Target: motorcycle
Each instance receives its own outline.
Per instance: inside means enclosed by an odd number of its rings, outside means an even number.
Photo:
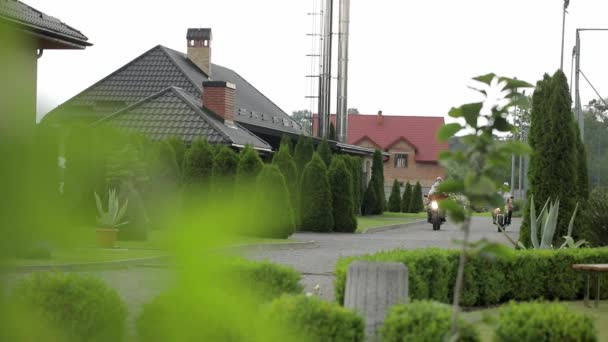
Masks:
[[[427,221],[432,224],[434,231],[440,230],[441,224],[446,221],[444,213],[440,210],[438,201],[442,199],[441,196],[432,196],[434,195],[429,196],[425,195],[428,199],[427,214],[428,216]]]
[[[510,225],[510,221],[509,223],[507,215],[509,215],[509,211],[512,210],[509,206],[510,206],[510,202],[514,199],[511,197],[509,202],[502,208],[499,207],[494,209],[492,212],[493,224],[497,226],[497,231],[500,232],[506,230],[506,227]]]

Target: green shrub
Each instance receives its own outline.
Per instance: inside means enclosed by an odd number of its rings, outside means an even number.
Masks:
[[[406,213],[410,213],[410,203],[412,195],[413,190],[411,185],[408,180],[405,186],[405,189],[402,197],[401,206],[401,212]]]
[[[364,321],[357,314],[334,303],[329,303],[315,297],[308,297],[303,295],[291,296],[284,295],[271,303],[265,310],[264,315],[269,320],[284,328],[290,340],[316,342],[356,342],[365,340],[364,327]]]
[[[323,139],[319,144],[317,147],[317,152],[325,164],[327,168],[329,168],[331,164],[332,158],[332,152],[328,142],[327,139]]]
[[[353,202],[352,177],[344,161],[340,156],[333,158],[328,175],[332,194],[333,214],[334,225],[333,230],[339,232],[347,232],[351,233],[356,231],[357,227],[357,221],[354,213]]]
[[[384,172],[383,165],[384,163],[382,153],[378,150],[376,150],[373,155],[372,172],[370,183],[371,184],[367,186],[372,186],[375,192],[375,201],[373,205],[372,213],[375,215],[381,215],[385,211],[386,207],[386,200],[384,188]]]
[[[401,198],[400,187],[399,182],[395,178],[392,188],[388,203],[388,210],[391,212],[400,212],[401,210]]]
[[[240,156],[237,168],[237,185],[242,185],[246,184],[250,182],[254,182],[258,174],[261,170],[263,166],[263,162],[256,151],[250,145],[246,145],[244,149],[240,152]]]
[[[214,154],[211,147],[207,141],[203,139],[197,139],[192,142],[191,147],[186,151],[184,159],[184,180],[187,184],[196,185],[201,185],[208,184],[212,175],[214,164]]]
[[[608,248],[548,250],[507,250],[502,258],[488,259],[478,254],[470,253],[465,270],[465,284],[461,304],[466,307],[494,305],[512,300],[525,301],[544,299],[574,300],[583,298],[585,279],[585,274],[571,269],[571,265],[577,263],[604,263],[608,256]],[[451,303],[458,261],[459,251],[428,248],[415,250],[396,250],[367,255],[339,259],[336,265],[335,293],[338,301],[343,302],[347,268],[350,263],[357,260],[391,262],[400,262],[408,267],[409,293],[412,299],[430,299],[445,303]],[[601,298],[608,298],[608,287],[601,287]],[[601,275],[603,280],[608,280],[607,275]]]
[[[502,307],[499,312],[499,317],[495,333],[495,342],[542,342],[565,341],[594,342],[598,340],[593,320],[590,316],[570,311],[565,305],[556,303],[513,303]]]
[[[226,183],[230,183],[234,182],[236,176],[237,168],[239,162],[239,158],[235,151],[230,148],[226,146],[220,146],[217,153],[215,155],[213,169],[213,177],[217,179],[225,181]]]
[[[66,334],[73,341],[123,341],[124,337],[127,310],[124,304],[116,292],[96,277],[74,274],[49,273],[36,273],[18,283],[13,290],[13,298],[24,307],[31,308],[36,316],[43,317],[50,325],[55,326]],[[37,325],[32,322],[32,329]]]
[[[299,177],[300,177],[304,169],[309,162],[312,158],[314,152],[314,148],[313,146],[311,137],[302,135],[300,135],[297,143],[295,149],[294,155],[294,159],[298,172]]]
[[[298,173],[295,162],[290,152],[290,141],[285,135],[281,142],[279,150],[273,157],[272,164],[278,167],[283,175],[288,189],[291,202],[294,212],[298,207],[297,203],[298,193],[297,189],[298,187],[297,177]]]
[[[254,232],[256,236],[272,238],[288,238],[295,230],[295,224],[294,215],[287,187],[283,175],[277,166],[268,164],[263,166],[262,170],[257,177],[256,188],[256,193],[258,197],[256,208],[258,214],[268,214],[272,218],[262,224],[262,231]]]
[[[175,153],[176,160],[178,165],[183,172],[183,170],[184,160],[187,149],[187,147],[183,139],[179,137],[172,137],[166,140],[172,146]]]
[[[332,203],[332,196],[326,168],[324,163],[319,156],[315,153],[312,159],[306,166],[303,173],[300,188],[300,208],[301,222],[300,229],[304,230],[326,232],[331,231],[334,226]]]
[[[588,204],[587,217],[590,223],[588,226],[587,230],[584,234],[584,238],[589,241],[592,246],[604,246],[608,245],[608,188],[595,188],[591,193]]]
[[[353,183],[353,196],[355,215],[359,215],[361,210],[361,206],[362,202],[364,189],[363,188],[363,180],[362,163],[361,158],[353,156],[345,156],[345,160],[350,169],[352,177]]]
[[[186,290],[177,288],[164,293],[145,305],[136,322],[137,331],[140,341],[154,342],[169,341],[239,341],[248,340],[246,336],[242,336],[242,332],[235,328],[231,320],[239,317],[229,317],[232,311],[228,310],[217,312],[202,304],[214,298],[198,297],[200,294],[193,295]],[[244,260],[230,260],[220,268],[226,273],[221,274],[227,277],[226,281],[230,284],[236,284],[241,286],[239,295],[241,300],[252,300],[256,303],[265,303],[277,298],[284,294],[301,294],[300,274],[292,268],[268,262],[259,262]],[[230,303],[212,303],[226,308]],[[253,321],[258,317],[249,317]]]
[[[389,311],[384,324],[381,329],[381,335],[384,342],[416,341],[425,342],[445,341],[450,332],[451,317],[452,311],[450,306],[441,303],[429,301],[416,301],[409,304],[395,306]],[[458,341],[465,342],[473,342],[480,341],[479,335],[473,326],[463,320],[459,320],[459,337]]]
[[[376,207],[377,197],[376,199],[377,193],[376,189],[373,185],[371,180],[365,190],[362,203],[362,215],[364,216],[373,215]]]
[[[413,188],[412,195],[409,208],[411,213],[418,213],[424,211],[423,197],[422,194],[421,185],[418,181]]]

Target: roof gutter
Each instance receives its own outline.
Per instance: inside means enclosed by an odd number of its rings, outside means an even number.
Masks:
[[[14,24],[18,30],[52,41],[62,43],[79,49],[83,49],[88,46],[92,46],[93,44],[87,41],[82,39],[57,32],[29,24],[14,20],[11,18],[0,16],[0,19],[6,20],[10,24]]]
[[[252,146],[253,149],[256,150],[265,152],[272,153],[272,149],[257,147]],[[234,143],[230,145],[233,147],[235,147],[241,149],[245,148],[245,145],[240,144],[236,144]]]

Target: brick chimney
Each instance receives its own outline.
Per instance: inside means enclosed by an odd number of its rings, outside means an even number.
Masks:
[[[229,124],[234,124],[233,120],[235,108],[235,85],[231,83],[223,81],[208,81],[203,83],[203,88],[202,99],[204,107],[212,111],[224,120],[224,123]]]
[[[212,34],[210,28],[189,28],[187,32],[187,57],[202,71],[211,79],[211,46]]]
[[[379,112],[378,110],[377,118],[377,122],[380,126],[383,122],[383,114],[381,110]]]

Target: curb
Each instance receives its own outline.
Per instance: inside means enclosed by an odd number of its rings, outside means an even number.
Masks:
[[[407,227],[409,226],[428,222],[425,220],[416,220],[418,221],[414,221],[401,224],[387,226],[383,226],[374,228],[369,228],[359,234],[370,234],[388,231]]]
[[[249,244],[237,245],[229,246],[221,248],[221,250],[234,251],[245,252],[268,251],[294,250],[297,249],[309,249],[316,248],[320,245],[316,241],[310,240],[312,241],[298,241],[286,243],[271,243]]]
[[[101,262],[69,264],[46,265],[24,266],[16,266],[0,267],[0,274],[13,273],[25,273],[45,271],[81,271],[120,268],[132,266],[136,266],[152,262],[158,263],[159,262],[164,262],[168,261],[170,257],[168,255],[162,256],[143,258]]]

